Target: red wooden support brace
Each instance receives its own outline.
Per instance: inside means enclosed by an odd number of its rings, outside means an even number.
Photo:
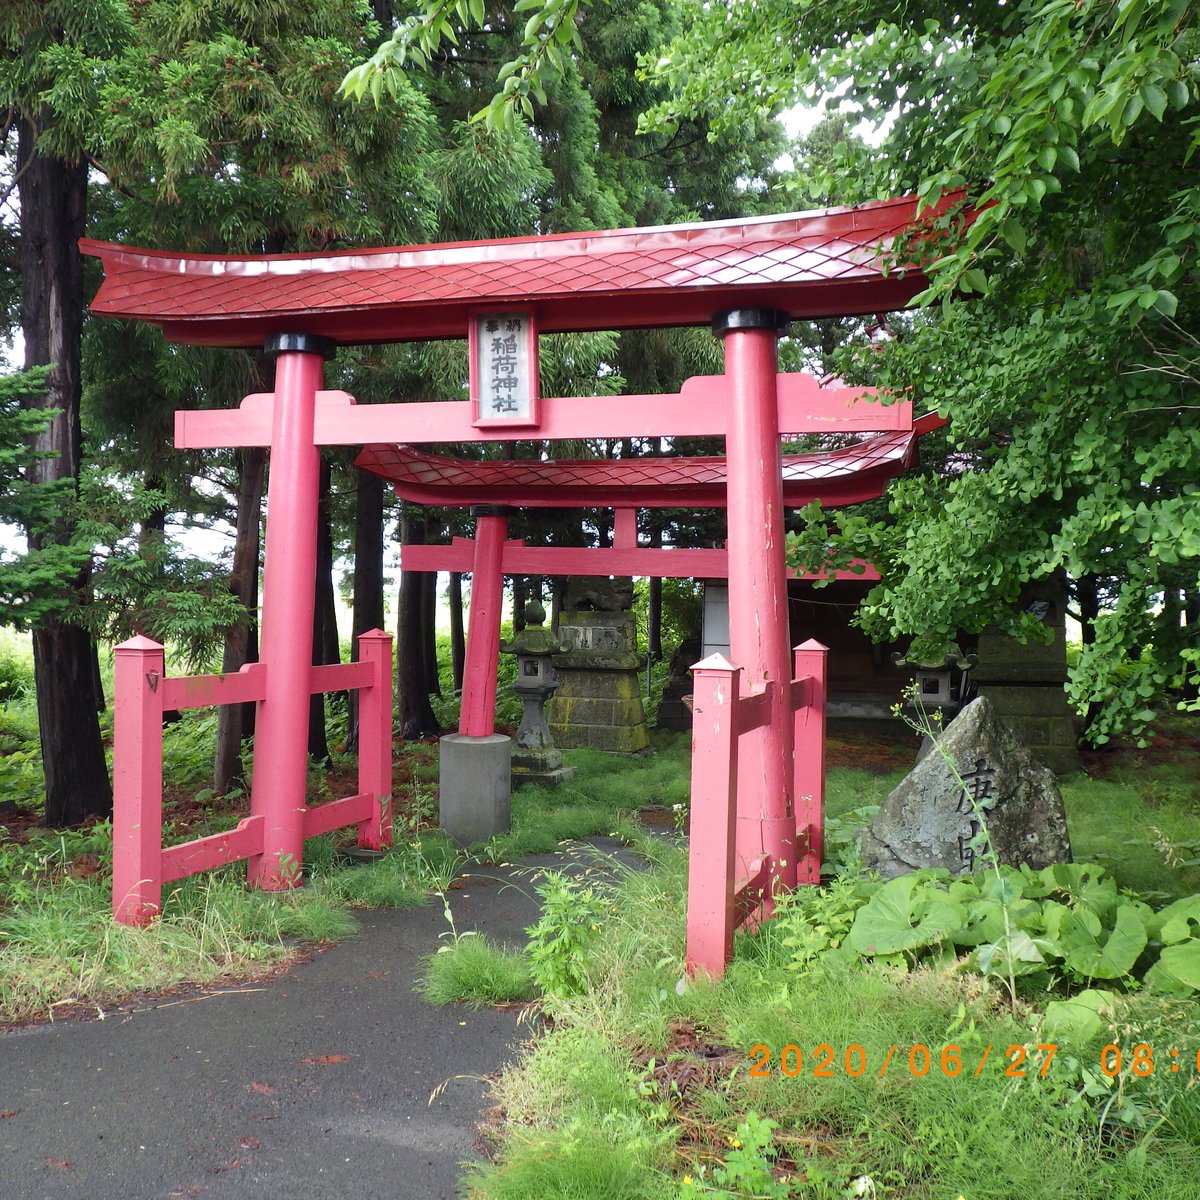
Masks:
[[[162,733],[164,650],[161,644],[139,635],[115,647],[113,870],[113,915],[118,924],[147,924],[161,908],[162,871],[161,856],[162,804]]]
[[[793,688],[794,749],[793,769],[798,863],[797,884],[819,884],[823,850],[823,811],[825,780],[827,669],[828,648],[812,638],[794,648],[795,670]]]
[[[358,824],[358,846],[364,849],[379,850],[390,846],[392,841],[392,735],[393,645],[391,635],[375,628],[359,637],[359,660],[371,664],[372,684],[359,693],[359,751],[358,790],[376,797],[376,805],[372,819]]]
[[[737,714],[740,670],[719,654],[712,654],[693,667],[693,717],[686,964],[689,976],[701,971],[720,978],[732,956],[736,918],[734,890],[738,745]]]

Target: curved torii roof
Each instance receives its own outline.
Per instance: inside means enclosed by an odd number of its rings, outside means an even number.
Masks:
[[[703,223],[331,253],[248,256],[174,253],[80,239],[81,250],[104,261],[105,279],[91,306],[93,313],[151,321],[175,341],[231,347],[257,348],[270,333],[300,332],[327,336],[343,344],[463,337],[472,315],[509,306],[533,307],[541,333],[707,324],[720,309],[770,306],[799,318],[877,313],[902,307],[927,284],[919,268],[885,270],[878,252],[916,224],[917,199],[911,196],[855,207]],[[939,215],[960,198],[952,195],[919,221]]]
[[[392,482],[399,497],[419,503],[452,506],[487,504],[550,508],[591,507],[724,507],[726,503],[726,465],[723,457],[695,458],[659,457],[557,461],[458,460],[430,454],[403,445],[374,445],[363,448],[355,465]],[[882,433],[841,449],[783,456],[784,505],[796,509],[818,498],[827,506],[850,505],[879,497],[889,480],[916,463],[918,437],[946,423],[935,413],[915,420],[912,430]]]

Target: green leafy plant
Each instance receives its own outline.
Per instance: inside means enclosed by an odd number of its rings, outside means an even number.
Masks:
[[[785,1200],[794,1193],[790,1182],[773,1175],[773,1165],[778,1152],[774,1144],[774,1133],[779,1128],[776,1121],[760,1116],[751,1109],[728,1140],[731,1148],[723,1163],[710,1169],[702,1166],[695,1176],[684,1175],[680,1195],[685,1200],[701,1197],[709,1197],[715,1200],[735,1200],[740,1197],[752,1197],[756,1200]]]
[[[771,930],[788,952],[787,966],[790,971],[808,973],[830,962],[835,957],[843,963],[853,957],[848,947],[843,950],[857,913],[868,901],[878,881],[864,874],[836,874],[825,886],[817,888],[801,888],[777,898]]]
[[[587,986],[587,963],[589,952],[598,940],[607,915],[611,912],[611,891],[605,885],[571,877],[559,870],[546,871],[534,888],[542,906],[540,919],[526,930],[529,939],[528,950],[535,981],[545,996],[564,997],[584,991]]]

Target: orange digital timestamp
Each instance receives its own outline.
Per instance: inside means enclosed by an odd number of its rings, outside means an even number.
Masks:
[[[749,1049],[752,1062],[749,1073],[752,1077],[769,1078],[777,1071],[787,1077],[833,1078],[840,1073],[853,1077],[873,1074],[882,1079],[889,1070],[902,1071],[919,1078],[939,1074],[951,1078],[981,1075],[989,1063],[1006,1077],[1021,1078],[1031,1075],[1046,1077],[1058,1048],[1056,1042],[1031,1045],[1012,1044],[999,1051],[994,1043],[967,1049],[955,1044],[931,1047],[921,1043],[904,1046],[892,1044],[885,1054],[872,1061],[868,1051],[860,1044],[850,1044],[840,1051],[828,1043],[817,1044],[806,1053],[795,1043],[784,1044],[777,1054],[767,1044],[759,1043]]]
[[[1111,1042],[1100,1052],[1099,1065],[1102,1073],[1110,1077],[1119,1076],[1123,1070],[1135,1076],[1144,1077],[1152,1075],[1159,1069],[1164,1073],[1192,1073],[1193,1066],[1196,1073],[1200,1075],[1200,1048],[1194,1052],[1177,1047],[1168,1047],[1158,1050],[1146,1043],[1140,1043],[1124,1048]]]

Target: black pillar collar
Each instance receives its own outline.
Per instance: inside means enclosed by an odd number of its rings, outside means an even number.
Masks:
[[[767,308],[741,308],[718,313],[712,318],[712,332],[719,337],[733,330],[770,329],[781,335],[788,332],[792,319],[789,313],[780,310]]]
[[[269,355],[292,352],[320,354],[326,360],[332,359],[338,346],[334,340],[323,336],[301,333],[281,333],[268,336],[264,343],[264,352]]]

